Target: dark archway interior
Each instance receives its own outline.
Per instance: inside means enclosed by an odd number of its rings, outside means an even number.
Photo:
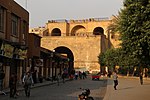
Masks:
[[[104,33],[104,29],[100,27],[96,27],[93,32],[94,35],[103,35]]]
[[[57,28],[56,28],[52,30],[51,35],[52,36],[61,36],[61,30]]]
[[[74,68],[74,57],[72,52],[69,48],[61,46],[62,47],[58,47],[54,49],[55,51],[56,52],[62,54],[66,54],[67,56],[68,59],[69,57],[69,66],[68,71],[71,72]]]

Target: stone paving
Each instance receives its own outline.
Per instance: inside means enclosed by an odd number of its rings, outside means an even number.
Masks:
[[[150,90],[150,80],[149,78],[145,79],[144,80],[144,84],[142,85],[140,84],[139,79],[138,77],[119,77],[119,85],[117,86],[117,90],[114,90],[113,87],[113,81],[112,79],[108,79],[107,84],[107,88],[105,96],[103,100],[150,100],[150,94],[149,96]],[[34,85],[32,88],[33,88],[49,85],[56,84],[56,81],[53,82],[49,81],[44,81],[43,83],[39,83]],[[21,85],[18,89],[19,91],[23,90],[23,88]],[[9,93],[9,89],[5,89],[4,92]],[[70,80],[65,80],[68,81]]]
[[[60,82],[60,86],[57,86],[57,82],[55,80],[54,82],[48,81],[44,81],[43,83],[39,83],[35,84],[32,88],[33,88],[31,94],[32,92],[32,95],[30,99],[33,100],[38,100],[36,99],[41,100],[41,99],[45,100],[49,100],[44,98],[51,98],[49,99],[51,100],[56,100],[55,94],[56,92],[56,90],[58,94],[57,95],[57,100],[73,100],[77,100],[77,95],[81,93],[81,89],[80,91],[79,87],[86,88],[90,88],[91,92],[91,96],[95,99],[93,100],[102,100],[104,97],[106,91],[107,81],[104,80],[96,81],[91,80],[91,77],[85,80],[75,80],[71,82],[65,82],[65,84],[61,83]],[[19,97],[16,99],[21,100],[23,100],[27,98],[24,96],[24,92],[22,91],[23,89],[24,91],[23,86],[19,86],[21,87],[18,87],[19,93]],[[11,99],[9,97],[9,90],[10,89],[6,89],[4,90],[8,95],[6,96],[1,96],[0,98],[3,100]],[[63,90],[65,91],[63,92],[59,92],[57,91],[58,89]],[[67,94],[67,95],[66,99],[61,99],[64,98],[65,98],[66,94]],[[38,90],[39,91],[42,92],[42,93],[40,94],[39,94]],[[51,93],[50,97],[49,97],[49,93]],[[47,91],[49,92],[44,92],[41,91]],[[72,98],[72,99],[67,98],[69,97]],[[71,80],[67,80],[65,81],[69,81]],[[38,88],[35,87],[40,87]],[[45,94],[41,94],[43,93],[44,93]],[[34,96],[37,95],[36,97]],[[44,97],[42,96],[45,95]],[[68,92],[69,90],[69,94]],[[65,96],[63,96],[64,94]],[[60,96],[61,98],[59,98]],[[65,88],[66,87],[68,88]],[[39,98],[36,98],[37,97]]]
[[[139,79],[138,77],[119,77],[119,84],[116,91],[115,89],[114,91],[113,86],[113,80],[111,79],[108,80],[107,87],[107,91],[103,100],[150,100],[150,79],[148,78],[149,79],[144,79],[144,84],[142,85],[140,84]]]

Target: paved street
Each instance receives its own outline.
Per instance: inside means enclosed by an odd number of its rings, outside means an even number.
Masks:
[[[94,100],[149,100],[150,96],[149,94],[150,92],[150,79],[144,79],[144,84],[142,85],[140,85],[139,78],[132,77],[129,78],[119,77],[119,84],[116,91],[113,88],[113,83],[112,79],[109,79],[107,83],[105,80],[105,82],[101,80],[102,81],[92,81],[90,78],[85,80],[78,80],[68,81],[65,83],[60,83],[59,87],[57,84],[44,84],[49,82],[51,81],[47,81],[43,83],[44,86],[39,87],[39,86],[32,89],[30,98],[25,97],[24,91],[20,91],[20,96],[16,99],[20,100],[24,100],[28,99],[33,100],[77,100],[77,96],[81,93],[81,90],[78,88],[89,88],[91,91],[91,96],[95,97],[94,98]],[[5,96],[4,95],[0,95],[0,100],[11,100],[9,97],[9,95]],[[106,82],[107,84],[107,90],[106,87]],[[37,84],[35,86],[39,85],[41,84]]]
[[[95,100],[102,100],[105,94],[106,90],[106,83],[108,82],[104,81],[92,81],[91,78],[87,78],[89,79],[82,80],[78,80],[68,81],[65,83],[64,84],[62,83],[58,86],[57,84],[49,85],[41,87],[38,87],[31,90],[31,97],[28,99],[33,100],[77,100],[77,96],[81,93],[81,90],[78,88],[89,88],[91,91],[91,95],[94,99]],[[20,91],[20,96],[16,99],[21,100],[25,100],[29,98],[25,97],[24,91]],[[0,100],[10,100],[9,95],[5,96],[0,95]]]
[[[113,81],[111,80],[108,81],[107,91],[105,96],[104,99],[105,100],[150,100],[150,79],[144,79],[144,84],[142,85],[140,85],[139,78],[135,78],[135,77],[133,78],[129,77],[131,78],[126,78],[120,77],[119,80],[119,84],[117,88],[119,89],[115,90],[113,88]]]

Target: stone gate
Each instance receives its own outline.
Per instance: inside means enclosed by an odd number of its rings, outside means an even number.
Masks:
[[[111,20],[110,19],[102,18],[90,18],[92,19],[78,20],[49,20],[47,24],[46,22],[46,27],[40,27],[36,29],[30,29],[30,32],[34,32],[34,33],[38,32],[38,34],[42,36],[41,42],[41,46],[50,50],[55,50],[55,52],[65,55],[69,58],[69,62],[70,62],[72,67],[73,67],[77,70],[92,71],[96,70],[98,71],[100,70],[100,66],[98,63],[98,55],[102,52],[106,51],[106,50],[112,43],[108,40],[110,40],[107,27],[111,22]]]

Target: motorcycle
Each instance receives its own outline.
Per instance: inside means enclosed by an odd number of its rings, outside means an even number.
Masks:
[[[94,100],[93,97],[89,96],[90,94],[90,89],[85,89],[79,88],[82,89],[81,95],[80,93],[78,96],[78,100]]]

